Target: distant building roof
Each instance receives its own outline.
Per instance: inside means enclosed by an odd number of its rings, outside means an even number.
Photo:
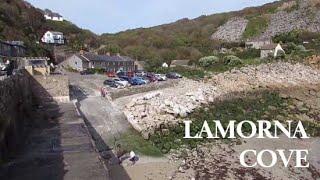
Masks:
[[[262,42],[269,41],[271,44],[272,40],[273,39],[266,37],[256,37],[248,39],[247,40],[246,42]]]
[[[51,11],[52,10],[46,9],[44,11],[45,16],[46,15],[52,17],[63,17],[59,14]]]
[[[122,56],[118,55],[114,56],[103,55],[99,55],[92,53],[86,53],[88,52],[81,54],[77,54],[77,56],[83,60],[90,61],[135,61],[131,58],[126,56]]]
[[[173,60],[170,65],[171,66],[188,66],[190,61],[191,60]]]
[[[47,61],[50,59],[46,57],[25,57],[23,58],[22,59],[22,64],[20,64],[24,67],[27,66],[31,66],[38,67],[47,66]]]
[[[54,35],[63,35],[63,33],[62,32],[52,31],[47,31],[53,34]]]

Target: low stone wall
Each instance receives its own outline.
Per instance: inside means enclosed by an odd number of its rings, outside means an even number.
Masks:
[[[138,86],[134,86],[124,89],[117,89],[113,91],[110,92],[110,95],[111,99],[116,99],[121,97],[128,96],[141,93],[152,91],[160,89],[168,88],[177,85],[179,80],[175,80],[171,79],[170,80],[162,82],[152,83],[146,85]]]
[[[33,104],[33,94],[31,90],[31,79],[23,73],[19,73],[13,76],[12,76],[0,81],[0,162],[7,159],[10,155],[14,153],[19,145],[23,142],[25,136],[26,130],[26,126],[30,123]]]

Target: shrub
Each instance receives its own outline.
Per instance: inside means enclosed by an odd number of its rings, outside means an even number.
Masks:
[[[227,65],[234,66],[239,65],[243,63],[241,59],[236,56],[232,55],[227,55],[229,56],[225,56],[223,59],[224,64]]]
[[[219,58],[215,56],[206,56],[208,57],[204,57],[199,60],[199,62],[200,66],[204,67],[208,67],[219,62]]]
[[[307,51],[305,47],[303,45],[299,45],[295,47],[295,51],[303,52]]]
[[[260,57],[260,51],[259,49],[249,48],[251,49],[247,49],[243,51],[239,52],[236,53],[237,57],[238,57],[242,59],[249,59],[256,58]]]

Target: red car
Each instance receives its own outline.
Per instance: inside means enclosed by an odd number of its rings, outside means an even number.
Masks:
[[[158,80],[156,76],[152,73],[148,73],[144,76],[148,78],[150,82],[156,82]]]

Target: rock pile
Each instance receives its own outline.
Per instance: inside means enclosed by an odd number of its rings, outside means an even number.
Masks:
[[[264,64],[256,67],[254,66],[249,66],[212,76],[207,82],[201,81],[202,82],[184,79],[179,84],[174,87],[147,94],[145,96],[133,99],[132,101],[125,106],[124,111],[129,121],[135,129],[142,133],[142,134],[146,139],[157,130],[165,129],[180,122],[182,119],[187,117],[189,113],[193,112],[197,108],[201,107],[202,105],[227,98],[233,94],[257,90],[259,88],[271,88],[269,87],[285,88],[293,86],[308,84],[315,84],[320,83],[320,72],[308,66],[305,66],[301,64],[279,63],[274,63],[272,64]]]

